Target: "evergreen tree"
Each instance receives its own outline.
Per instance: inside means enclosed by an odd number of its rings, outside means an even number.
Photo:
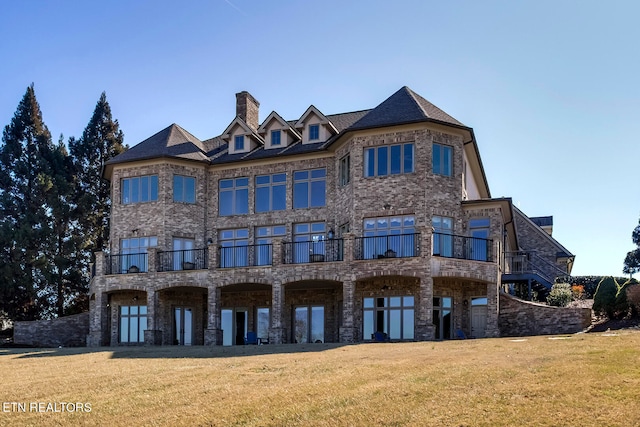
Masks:
[[[4,128],[0,150],[0,246],[3,265],[0,269],[1,307],[13,320],[28,320],[40,317],[40,304],[47,305],[45,268],[46,262],[46,247],[49,237],[48,217],[50,213],[46,194],[53,188],[51,163],[53,148],[50,134],[43,122],[39,105],[36,99],[33,85],[30,85],[20,103],[11,122]]]
[[[627,253],[625,258],[624,263],[623,273],[632,275],[640,271],[640,219],[639,223],[632,233],[632,239],[633,243],[637,246],[637,248]]]
[[[82,236],[79,230],[77,214],[77,210],[73,200],[75,192],[72,158],[68,155],[62,136],[52,154],[51,160],[52,168],[52,189],[47,193],[49,240],[46,246],[46,270],[48,306],[41,306],[42,314],[64,316],[68,306],[75,303],[77,299],[83,300],[87,290],[87,282],[83,280],[82,245]]]
[[[78,212],[80,219],[80,230],[85,240],[85,248],[90,253],[103,250],[109,237],[109,218],[111,202],[110,195],[110,183],[102,178],[104,164],[110,159],[126,150],[123,144],[123,134],[117,121],[112,119],[111,109],[106,99],[106,95],[103,91],[92,116],[80,139],[69,141],[70,152],[75,164],[75,169],[77,176],[77,197]]]

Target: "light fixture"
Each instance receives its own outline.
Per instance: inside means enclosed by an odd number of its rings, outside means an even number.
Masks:
[[[212,238],[208,238],[207,240],[207,244],[211,245],[212,243],[213,245],[213,240]]]
[[[333,239],[335,234],[334,235],[334,230],[332,229],[331,228],[328,232],[327,236],[329,239]]]
[[[391,207],[391,205],[387,203],[383,206],[384,210],[389,210]]]

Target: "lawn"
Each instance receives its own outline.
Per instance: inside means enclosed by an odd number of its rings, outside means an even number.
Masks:
[[[255,425],[262,426],[319,425],[324,426],[369,425],[498,426],[623,426],[640,425],[640,331],[623,331],[552,337],[507,338],[442,342],[392,343],[350,345],[324,344],[235,347],[154,347],[83,349],[0,349],[1,384],[0,391],[0,425],[32,426],[53,425],[123,425],[168,426]]]

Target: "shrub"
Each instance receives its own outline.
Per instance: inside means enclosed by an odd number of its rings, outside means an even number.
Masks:
[[[632,316],[636,316],[636,317],[640,315],[640,284],[635,283],[629,286],[626,291],[627,301],[629,305],[631,310]]]
[[[551,306],[564,307],[568,305],[572,300],[573,295],[571,286],[566,283],[557,283],[552,286],[550,293],[547,298],[547,303]]]
[[[595,313],[601,315],[605,314],[610,318],[614,317],[616,298],[620,287],[613,277],[609,276],[610,277],[604,277],[599,283],[594,296],[594,300],[593,309]]]
[[[583,285],[575,285],[575,284],[571,286],[571,291],[573,300],[581,300],[585,298],[585,293],[584,289],[585,289]]]

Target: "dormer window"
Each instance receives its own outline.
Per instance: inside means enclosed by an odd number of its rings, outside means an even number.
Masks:
[[[281,144],[281,131],[279,130],[275,130],[271,131],[271,145],[274,146],[280,146]]]
[[[319,124],[309,125],[309,140],[311,141],[320,139],[319,138]]]
[[[235,152],[239,152],[244,151],[245,144],[244,137],[243,135],[236,135],[234,139],[234,150]]]

